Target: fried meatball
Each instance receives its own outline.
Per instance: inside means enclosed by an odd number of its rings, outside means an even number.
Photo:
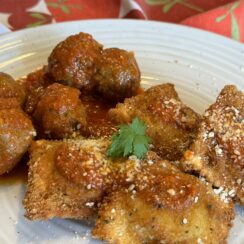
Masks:
[[[99,60],[97,68],[98,70],[94,77],[95,82],[97,86],[97,91],[105,98],[116,102],[123,101],[125,98],[130,97],[136,94],[140,86],[140,71],[138,67],[137,63],[132,52],[128,52],[117,48],[110,48],[108,49],[104,49],[102,53],[102,58]]]
[[[9,172],[20,160],[24,154],[27,150],[32,141],[32,140],[36,133],[33,127],[31,120],[25,114],[19,106],[19,108],[14,105],[13,108],[9,108],[10,104],[9,102],[5,109],[0,108],[0,175],[4,174],[5,172]]]
[[[90,91],[93,87],[93,83],[91,82],[91,78],[96,71],[96,63],[101,55],[102,45],[95,41],[91,35],[84,33],[78,33],[80,34],[70,36],[65,40],[59,43],[53,50],[51,54],[48,59],[48,67],[47,71],[48,75],[52,77],[55,81],[67,85],[83,90]]]
[[[23,105],[25,100],[25,91],[23,86],[16,81],[9,75],[5,73],[1,72],[0,73],[0,98],[15,98],[19,101],[21,105]]]
[[[21,107],[19,101],[15,98],[0,98],[0,110],[5,109],[11,109],[16,108],[21,109]]]
[[[79,133],[80,128],[86,125],[86,115],[85,108],[79,99],[80,91],[77,89],[66,86],[56,83],[54,83],[46,88],[36,107],[36,109],[33,115],[35,120],[41,128],[40,128],[44,133],[49,135],[53,138],[64,138],[72,136],[74,132]]]

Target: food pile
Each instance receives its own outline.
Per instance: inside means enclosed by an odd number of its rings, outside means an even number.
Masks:
[[[55,217],[77,219],[96,219],[92,233],[94,238],[103,240],[109,243],[129,244],[134,243],[196,243],[200,244],[225,243],[234,218],[234,203],[244,205],[244,94],[233,85],[228,85],[223,88],[216,101],[206,111],[204,115],[200,115],[181,101],[173,85],[169,83],[153,86],[144,92],[140,85],[140,71],[133,53],[117,48],[105,48],[90,35],[85,33],[80,33],[69,37],[57,45],[49,56],[47,65],[17,81],[5,73],[0,73],[0,174],[6,174],[19,163],[24,155],[28,154],[28,181],[26,194],[23,202],[26,217],[31,220],[47,220]]]

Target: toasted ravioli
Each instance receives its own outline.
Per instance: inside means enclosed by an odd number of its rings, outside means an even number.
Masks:
[[[93,217],[95,213],[95,202],[101,198],[102,192],[100,189],[91,188],[90,185],[80,182],[78,184],[76,179],[82,174],[74,168],[77,167],[72,160],[73,154],[67,154],[71,161],[67,159],[62,160],[61,150],[71,151],[76,148],[79,147],[77,143],[72,141],[68,142],[58,141],[51,141],[41,140],[33,143],[30,150],[30,155],[28,179],[27,191],[23,202],[26,212],[25,216],[31,220],[43,220],[55,217],[81,219]],[[63,172],[68,163],[70,167],[69,172]],[[76,175],[76,171],[81,174]],[[92,144],[92,141],[88,143]],[[82,172],[84,175],[85,171]]]
[[[196,177],[182,173],[168,162],[157,159],[156,161],[150,160],[141,167],[133,184],[129,187],[113,192],[105,197],[98,214],[98,218],[93,231],[93,237],[99,239],[112,243],[120,244],[163,243],[175,243],[179,244],[196,243],[214,244],[225,243],[234,217],[233,204],[226,198],[224,201],[220,199],[219,195],[215,194],[210,185],[207,185]]]
[[[110,118],[117,123],[130,123],[135,116],[139,118],[148,126],[147,133],[152,139],[152,143],[154,146],[154,150],[162,157],[169,160],[177,160],[181,158],[184,152],[192,142],[197,131],[200,117],[197,113],[182,103],[175,90],[173,84],[164,84],[156,86],[150,88],[142,94],[136,96],[131,98],[125,99],[124,103],[117,104],[116,108],[110,110],[109,113]]]
[[[244,202],[244,94],[233,85],[229,85],[224,87],[217,99],[217,101],[207,109],[198,134],[196,139],[189,150],[186,152],[182,161],[182,168],[186,171],[197,171],[209,181],[218,187],[227,188],[229,192],[229,195],[233,196],[236,202],[243,204]]]
[[[117,189],[121,185],[128,185],[137,171],[138,160],[134,157],[127,159],[120,159],[113,161],[106,157],[106,152],[110,143],[109,140],[101,139],[96,140],[88,139],[71,139],[62,141],[53,141],[41,140],[33,143],[30,150],[30,155],[28,181],[27,190],[23,203],[26,211],[26,217],[32,220],[49,219],[54,217],[83,219],[93,217],[96,212],[96,205],[101,201],[101,197],[107,192]]]

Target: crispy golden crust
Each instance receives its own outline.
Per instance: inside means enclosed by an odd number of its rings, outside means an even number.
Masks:
[[[200,116],[191,109],[183,104],[179,98],[172,84],[165,84],[156,86],[149,89],[144,93],[128,99],[125,99],[124,103],[117,104],[116,108],[109,111],[109,116],[117,123],[130,123],[134,117],[138,117],[145,122],[148,127],[147,133],[152,139],[152,143],[154,146],[157,153],[164,158],[170,160],[176,160],[180,159],[184,152],[192,142],[197,131],[200,118]]]
[[[47,219],[55,217],[66,218],[75,218],[79,219],[93,217],[96,212],[96,205],[101,199],[105,192],[117,189],[119,185],[124,184],[126,185],[130,183],[129,179],[135,175],[138,162],[137,159],[132,158],[127,160],[120,159],[115,162],[106,157],[106,152],[109,145],[109,141],[104,139],[96,140],[92,140],[72,139],[74,140],[56,141],[51,141],[41,140],[33,143],[30,150],[30,155],[28,181],[27,192],[23,203],[26,210],[26,217],[32,220],[43,219]],[[125,162],[124,164],[120,160]]]
[[[90,139],[72,139],[63,141],[48,141],[42,140],[34,142],[31,147],[30,152],[28,183],[27,192],[25,197],[24,204],[26,211],[26,216],[30,219],[48,219],[53,217],[70,218],[81,218],[93,216],[96,211],[96,205],[104,194],[119,189],[121,186],[128,187],[135,181],[140,179],[137,175],[140,170],[142,165],[147,164],[148,160],[158,159],[158,157],[154,152],[149,152],[144,160],[140,161],[136,157],[132,156],[127,159],[122,159],[112,160],[106,157],[106,152],[111,141],[103,139],[94,140]]]
[[[214,243],[224,243],[233,217],[233,205],[226,199],[222,202],[217,195],[213,194],[211,186],[207,186],[195,177],[183,173],[171,163],[162,160],[153,152],[148,152],[144,160],[139,160],[133,156],[128,159],[122,159],[114,161],[104,156],[110,142],[104,139],[96,140],[89,140],[75,139],[62,141],[40,141],[34,142],[30,150],[29,172],[27,192],[23,202],[26,210],[26,217],[32,220],[48,219],[55,217],[80,219],[94,217],[97,211],[96,207],[104,195],[113,192],[106,200],[100,211],[100,216],[94,231],[94,236],[108,241],[112,243],[140,243],[144,240],[148,240],[152,237],[153,241],[163,240],[167,243],[188,243],[188,241],[195,241],[199,238],[209,238]],[[107,223],[108,215],[116,213],[121,210],[125,215],[117,214],[114,221]],[[135,225],[143,227],[142,232],[134,230]],[[167,219],[163,224],[159,219]],[[131,212],[136,207],[138,212]],[[120,239],[120,232],[125,239]],[[122,226],[122,221],[128,227]],[[214,230],[218,227],[218,233]],[[151,225],[156,226],[150,229]],[[189,222],[188,226],[185,221]],[[220,242],[213,241],[220,240]]]
[[[100,199],[102,194],[101,190],[88,187],[84,184],[77,184],[73,181],[67,180],[57,169],[55,161],[57,158],[56,152],[59,147],[64,144],[68,144],[68,142],[39,140],[33,143],[30,150],[30,156],[27,191],[23,202],[26,212],[25,216],[31,220],[41,220],[49,219],[54,217],[83,219],[93,217],[96,211],[95,202]],[[74,147],[71,142],[71,147]]]
[[[244,96],[243,92],[237,90],[236,86],[229,85],[224,87],[214,104],[210,106],[206,112],[196,139],[190,149],[186,152],[183,160],[182,161],[182,168],[186,171],[196,171],[206,178],[216,186],[226,188],[229,190],[229,194],[234,197],[235,201],[244,204],[244,122]]]
[[[182,173],[168,162],[156,159],[152,160],[148,161],[149,166],[144,163],[133,186],[128,188],[119,190],[108,195],[104,200],[101,206],[93,233],[94,238],[101,239],[110,243],[122,244],[161,243],[198,243],[213,244],[226,243],[226,239],[234,217],[233,204],[224,202],[220,200],[219,196],[214,193],[210,185],[206,185],[195,177]],[[170,177],[175,180],[168,181]]]

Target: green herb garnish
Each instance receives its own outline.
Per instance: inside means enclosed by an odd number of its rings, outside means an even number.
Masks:
[[[150,139],[146,134],[146,125],[140,119],[136,118],[134,118],[131,124],[127,125],[119,125],[119,131],[112,136],[112,142],[107,152],[107,156],[110,157],[115,158],[124,157],[132,155],[135,155],[137,158],[142,159],[145,155],[147,152],[149,148]]]

